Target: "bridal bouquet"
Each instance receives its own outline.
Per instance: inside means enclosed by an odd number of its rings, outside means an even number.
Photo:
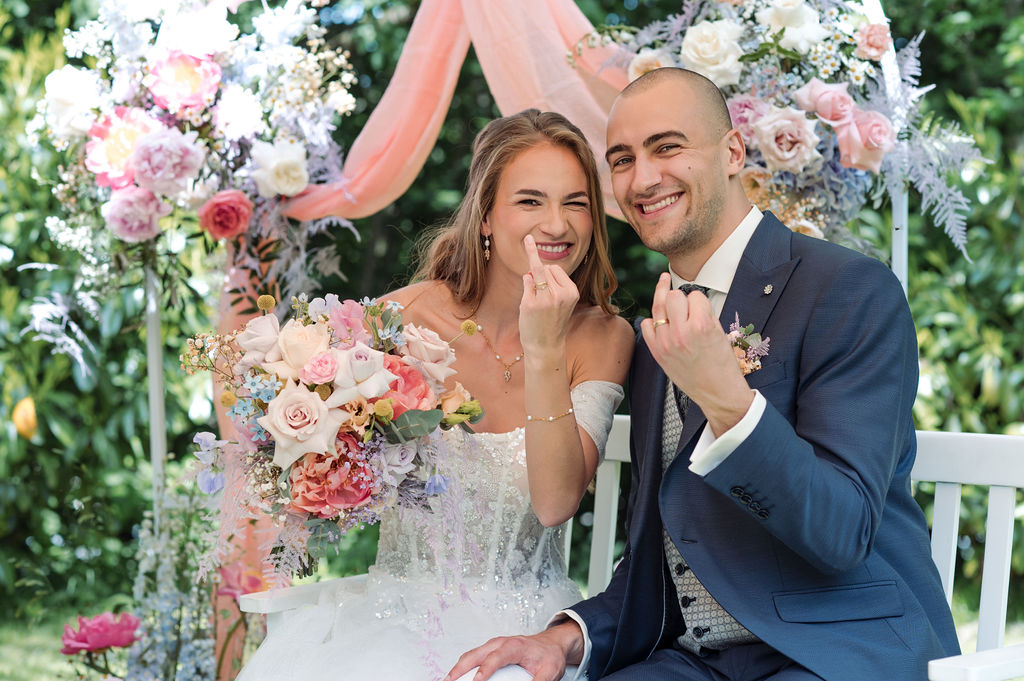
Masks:
[[[969,210],[968,199],[948,180],[983,162],[973,140],[952,124],[943,125],[922,116],[919,98],[931,88],[918,86],[921,34],[896,51],[887,24],[869,20],[867,8],[852,0],[686,0],[678,13],[640,29],[626,26],[601,27],[579,42],[577,50],[600,44],[620,47],[617,65],[627,68],[630,81],[655,68],[675,65],[693,70],[711,79],[725,94],[734,126],[740,131],[749,152],[743,178],[749,198],[762,209],[770,209],[795,231],[846,242],[868,251],[870,247],[845,229],[873,192],[882,188],[895,195],[910,181],[922,194],[924,207],[962,251],[966,242],[965,217]]]
[[[345,53],[327,45],[314,8],[307,2],[288,0],[252,16],[252,33],[243,33],[228,17],[241,3],[236,0],[100,0],[97,18],[66,34],[64,41],[68,63],[46,76],[45,93],[28,133],[61,158],[58,178],[44,178],[63,208],[45,221],[54,243],[76,252],[83,259],[71,301],[95,315],[102,295],[124,277],[136,278],[143,267],[157,274],[164,284],[190,284],[190,265],[201,264],[203,240],[207,256],[217,242],[231,241],[232,265],[256,280],[274,280],[303,291],[314,275],[337,273],[328,249],[315,248],[311,238],[340,221],[334,218],[296,225],[280,214],[282,201],[302,191],[312,181],[330,179],[340,166],[341,152],[331,135],[340,116],[351,112],[356,102],[348,90],[355,80]],[[54,299],[52,306],[39,306],[37,316],[58,316],[70,303]],[[59,335],[61,323],[38,322],[37,331]]]
[[[340,301],[336,295],[308,300],[304,295],[293,299],[293,316],[282,325],[272,311],[275,301],[271,296],[261,296],[258,303],[264,314],[249,321],[243,330],[225,335],[199,334],[189,341],[181,360],[184,371],[209,370],[223,387],[220,398],[236,428],[240,441],[228,443],[207,432],[196,435],[200,465],[196,480],[202,490],[213,494],[226,486],[237,502],[222,519],[218,549],[225,549],[241,518],[270,516],[279,528],[271,551],[277,579],[306,571],[350,528],[378,521],[380,511],[394,503],[419,504],[446,490],[448,482],[438,471],[428,439],[435,431],[476,422],[483,415],[479,405],[459,384],[447,391],[443,383],[453,372],[454,350],[432,330],[403,324],[397,304],[364,299]],[[207,568],[220,560],[214,554]]]

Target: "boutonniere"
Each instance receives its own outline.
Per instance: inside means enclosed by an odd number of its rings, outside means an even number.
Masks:
[[[741,326],[737,312],[734,322],[730,325],[728,336],[742,372],[744,376],[761,369],[761,358],[768,356],[770,337],[762,338],[759,333],[755,333],[753,324]]]

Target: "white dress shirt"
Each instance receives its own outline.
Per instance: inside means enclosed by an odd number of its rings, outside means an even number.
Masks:
[[[745,249],[762,217],[761,211],[754,206],[726,239],[704,264],[693,282],[681,278],[669,268],[673,288],[678,288],[681,284],[690,283],[708,288],[708,296],[715,318],[720,317],[734,277]],[[730,455],[752,432],[762,416],[767,402],[758,390],[754,390],[754,399],[743,418],[735,425],[716,438],[706,423],[690,457],[689,470],[704,477]],[[570,681],[585,678],[592,646],[585,622],[573,610],[565,610],[556,614],[549,622],[549,626],[570,617],[580,625],[584,639],[584,651],[582,660],[577,670],[568,669],[564,679]]]

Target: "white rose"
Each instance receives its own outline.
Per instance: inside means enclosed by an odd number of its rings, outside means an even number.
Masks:
[[[686,67],[703,75],[711,80],[719,87],[738,84],[743,65],[739,60],[743,53],[737,41],[741,36],[744,29],[729,19],[718,21],[703,21],[691,27],[686,33],[683,40],[680,53],[681,60]]]
[[[651,71],[661,68],[675,66],[675,62],[670,53],[663,50],[647,48],[642,48],[629,64],[628,71],[628,75],[630,82]]]
[[[771,35],[785,29],[779,44],[783,47],[794,50],[802,54],[807,54],[812,46],[819,43],[827,37],[828,31],[820,25],[817,12],[802,0],[773,0],[772,5],[757,12],[756,17],[758,22],[768,27]]]
[[[773,107],[771,111],[754,123],[753,127],[764,162],[770,172],[787,171],[797,174],[801,172],[812,162],[822,158],[816,147],[820,140],[814,131],[815,121],[807,118],[803,112],[789,107],[785,108]]]
[[[278,195],[293,196],[305,189],[309,182],[305,148],[299,142],[281,141],[272,144],[258,141],[253,144],[251,155],[256,167],[251,174],[261,197],[270,198]]]
[[[278,335],[277,342],[267,353],[262,365],[262,369],[287,379],[297,379],[300,371],[313,357],[329,350],[330,332],[326,325],[320,324],[305,325],[293,319],[287,322]]]
[[[284,469],[309,452],[325,453],[331,450],[341,424],[349,417],[343,410],[329,408],[319,395],[289,380],[281,392],[268,403],[267,415],[258,418],[257,422],[273,436],[275,447],[273,463]]]
[[[370,399],[382,396],[389,390],[390,383],[399,377],[384,368],[384,353],[371,348],[358,341],[353,347],[343,351],[332,349],[338,361],[338,371],[334,379],[334,391],[325,403],[330,407],[339,406],[359,397]]]
[[[246,353],[246,358],[250,355],[260,355],[257,361],[261,362],[267,353],[276,345],[280,331],[279,322],[276,316],[271,314],[259,316],[249,320],[245,328],[235,339]]]
[[[67,65],[50,73],[44,81],[46,109],[46,121],[56,135],[60,137],[81,136],[87,133],[95,119],[92,110],[100,106],[100,85],[96,74],[88,70]]]

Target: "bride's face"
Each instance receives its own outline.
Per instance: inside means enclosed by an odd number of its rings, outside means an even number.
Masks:
[[[529,270],[529,263],[523,242],[524,237],[529,234],[535,238],[539,256],[545,264],[558,265],[570,274],[579,266],[589,249],[593,231],[591,204],[586,173],[574,154],[567,149],[545,142],[520,153],[504,170],[499,180],[495,201],[482,226],[482,233],[490,238],[492,257],[489,267],[506,267],[521,276]]]

